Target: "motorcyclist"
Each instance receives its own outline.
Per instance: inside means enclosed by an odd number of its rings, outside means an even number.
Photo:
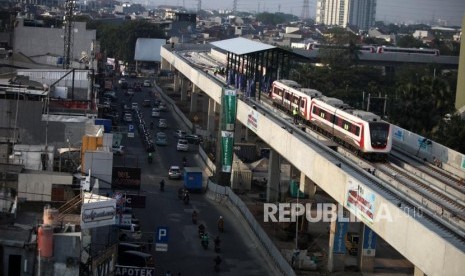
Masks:
[[[163,178],[160,182],[160,191],[164,191],[165,182]]]
[[[221,251],[220,250],[220,241],[221,243],[220,238],[218,235],[214,240],[215,250],[217,252]]]
[[[184,192],[183,196],[183,200],[185,204],[188,204],[189,200],[189,193],[187,189],[185,189]]]
[[[196,224],[197,222],[197,215],[198,217],[196,210],[193,210],[192,216],[192,220],[193,224]]]
[[[218,220],[218,229],[220,232],[224,232],[224,220],[222,216],[220,216]]]
[[[209,238],[208,234],[204,233],[201,238],[201,241],[202,245],[206,247],[206,245],[207,247],[209,242]]]
[[[222,261],[221,257],[220,257],[218,254],[214,260],[215,264],[215,271],[219,271],[219,267]]]
[[[182,163],[184,167],[187,165],[187,158],[184,156],[182,159]]]
[[[205,232],[205,226],[202,224],[201,223],[198,227],[199,236],[202,238],[202,237]]]

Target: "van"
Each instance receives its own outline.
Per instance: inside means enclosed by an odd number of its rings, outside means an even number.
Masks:
[[[118,264],[124,266],[148,267],[154,267],[154,261],[152,255],[150,254],[137,251],[129,250],[131,251],[125,251],[121,253],[118,257]]]

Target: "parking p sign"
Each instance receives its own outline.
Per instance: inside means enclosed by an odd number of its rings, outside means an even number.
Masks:
[[[161,227],[158,227],[156,232],[155,233],[155,243],[156,241],[155,247],[156,251],[167,251],[168,249],[168,233],[169,228],[164,226],[159,226]]]

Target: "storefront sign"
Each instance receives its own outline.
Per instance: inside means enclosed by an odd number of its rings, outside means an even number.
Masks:
[[[139,168],[117,167],[113,167],[112,180],[112,188],[115,189],[134,189],[138,190],[140,189],[141,179],[141,169]]]
[[[81,209],[81,228],[84,229],[103,226],[110,225],[115,225],[116,209],[116,200],[112,199],[107,200],[84,203]]]

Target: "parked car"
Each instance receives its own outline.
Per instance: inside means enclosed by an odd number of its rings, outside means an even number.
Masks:
[[[179,166],[171,166],[169,169],[168,174],[168,178],[171,179],[180,179],[182,175],[181,170]]]
[[[177,145],[177,150],[180,151],[188,151],[189,147],[188,145],[188,141],[184,139],[179,139]]]
[[[168,143],[167,139],[167,135],[163,132],[157,132],[155,138],[155,144],[161,146],[166,146]]]
[[[138,103],[133,102],[131,105],[131,108],[134,110],[138,109]]]
[[[144,80],[143,85],[145,87],[151,87],[151,83],[150,80]]]
[[[159,119],[158,123],[158,127],[161,128],[167,128],[167,123],[166,119]]]

